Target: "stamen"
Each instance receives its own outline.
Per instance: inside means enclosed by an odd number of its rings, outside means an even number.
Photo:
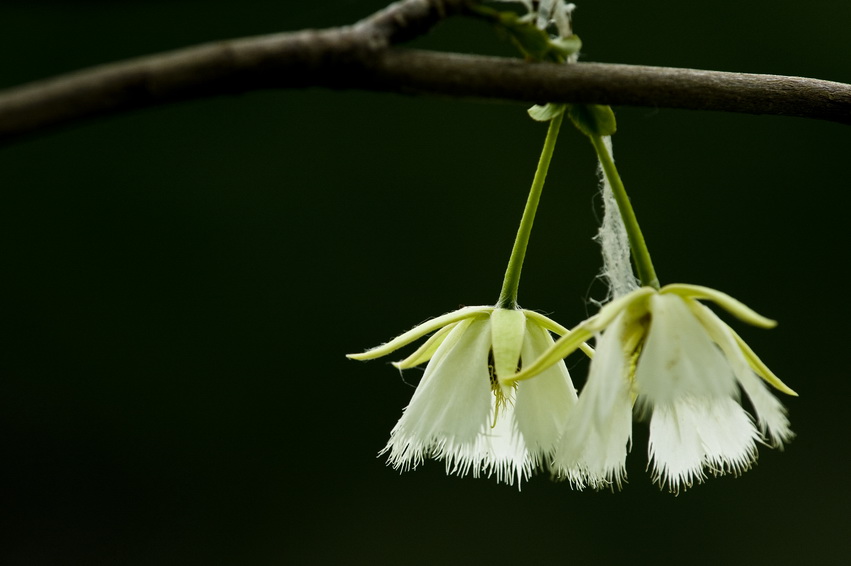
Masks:
[[[496,371],[493,351],[491,348],[488,355],[488,371],[491,390],[495,398],[494,413],[494,417],[490,428],[494,428],[499,414],[500,408],[510,401],[512,396],[507,396],[504,388],[509,388],[512,393],[517,387],[517,383],[513,382],[509,385],[502,385],[499,380]],[[517,367],[517,373],[522,369],[522,360],[518,358]]]

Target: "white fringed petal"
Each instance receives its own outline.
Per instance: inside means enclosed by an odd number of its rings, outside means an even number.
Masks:
[[[761,438],[749,415],[735,399],[724,399],[707,404],[703,422],[699,428],[704,454],[704,467],[714,475],[732,474],[737,475],[747,470],[756,461],[758,453],[756,443]]]
[[[648,334],[639,358],[635,376],[639,405],[644,408],[660,405],[672,405],[677,400],[687,396],[716,398],[731,397],[736,394],[736,380],[730,364],[712,340],[708,332],[686,304],[686,300],[676,295],[655,294],[650,299],[651,320]]]
[[[754,372],[732,330],[711,310],[693,299],[676,294],[662,295],[664,302],[653,300],[653,323],[636,372],[636,385],[647,399],[652,399],[653,416],[651,421],[649,451],[655,481],[675,492],[703,480],[707,470],[714,475],[730,473],[738,474],[748,469],[757,457],[756,443],[761,438],[751,418],[738,402],[737,382],[745,390],[754,405],[763,434],[780,444],[792,436],[783,407]],[[654,329],[662,319],[667,320],[666,340],[681,349],[680,356],[689,358],[687,363],[680,363],[680,380],[672,383],[682,389],[665,400],[646,393],[647,379],[655,371],[664,373],[656,356],[647,357]],[[732,384],[734,390],[724,392]],[[684,336],[677,340],[676,332]],[[704,338],[696,340],[699,332]]]
[[[680,399],[677,403],[658,405],[654,407],[650,427],[650,435],[648,451],[653,467],[652,476],[653,480],[663,486],[667,484],[671,491],[678,491],[680,484],[688,487],[703,479],[702,467],[703,455],[698,427],[700,416],[698,406],[694,406]]]
[[[734,333],[717,315],[704,305],[693,303],[692,311],[698,316],[713,339],[723,351],[735,374],[736,378],[753,405],[759,427],[767,443],[780,448],[794,437],[784,406],[770,391],[762,379],[753,370]]]
[[[622,336],[625,316],[621,315],[614,322],[597,340],[597,348],[591,365],[587,382],[580,395],[578,403],[568,418],[563,435],[554,455],[554,471],[578,487],[586,485],[597,488],[615,485],[620,487],[625,478],[625,463],[632,430],[632,404],[628,374],[629,370],[629,361],[622,347]]]
[[[533,379],[518,383],[514,411],[517,427],[525,442],[533,467],[536,467],[548,461],[563,430],[566,418],[577,402],[576,392],[565,364],[563,361],[551,366]],[[549,332],[531,320],[527,320],[525,338],[521,352],[521,360],[525,362],[536,359],[554,343]]]
[[[489,320],[465,319],[455,326],[437,350],[428,366],[408,406],[392,431],[390,439],[381,454],[389,452],[388,463],[395,468],[403,470],[413,469],[427,457],[446,458],[448,467],[453,467],[464,472],[479,464],[479,459],[475,452],[476,440],[491,411],[492,399],[487,363],[490,346]]]
[[[785,407],[770,391],[763,381],[752,372],[746,372],[740,377],[739,381],[752,404],[756,413],[758,425],[765,437],[766,442],[774,447],[782,449],[784,444],[792,440],[795,435],[791,430]]]
[[[446,473],[456,473],[462,476],[469,472],[475,477],[486,476],[495,478],[498,482],[513,485],[516,481],[518,486],[531,476],[533,466],[522,438],[516,428],[513,408],[510,401],[499,410],[498,416],[494,414],[493,403],[487,421],[483,422],[479,432],[472,444],[456,454],[446,453]]]
[[[700,482],[705,478],[704,470],[708,469],[714,475],[729,473],[738,474],[748,469],[756,457],[756,441],[759,436],[747,414],[738,403],[731,398],[701,398],[688,396],[678,399],[673,403],[654,406],[650,427],[649,455],[653,468],[653,480],[673,492]]]

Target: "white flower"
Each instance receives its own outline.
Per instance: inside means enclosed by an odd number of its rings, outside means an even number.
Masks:
[[[550,331],[565,335],[568,330],[543,315],[530,311],[481,306],[463,308],[424,323],[381,346],[360,354],[348,355],[352,359],[365,360],[383,356],[430,333],[435,332],[419,349],[395,366],[404,369],[428,362],[425,372],[404,414],[392,430],[390,440],[380,454],[389,453],[388,464],[403,471],[415,468],[427,458],[445,461],[446,473],[495,476],[498,481],[512,484],[528,478],[534,469],[548,462],[562,430],[566,416],[576,403],[576,394],[564,362],[553,364],[534,378],[521,384],[503,385],[498,377],[512,375],[526,362],[536,359],[554,343]]]
[[[621,484],[625,476],[625,461],[630,441],[633,408],[640,415],[650,415],[649,453],[654,480],[674,491],[703,480],[706,474],[741,473],[757,459],[756,443],[761,441],[780,447],[793,437],[785,410],[761,380],[790,395],[796,394],[776,377],[733,330],[698,299],[710,300],[745,322],[768,329],[775,324],[724,293],[698,286],[675,284],[657,290],[644,286],[604,306],[599,313],[580,324],[533,364],[505,382],[524,379],[573,351],[577,342],[597,334],[597,347],[587,381],[554,456],[554,469],[577,483],[599,487]],[[739,390],[744,390],[756,414],[756,424],[739,402]]]

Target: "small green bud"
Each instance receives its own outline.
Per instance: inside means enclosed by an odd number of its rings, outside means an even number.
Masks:
[[[580,131],[587,136],[610,136],[616,132],[616,120],[613,112],[609,106],[592,104],[588,105],[576,104],[570,106],[568,113],[569,118]]]
[[[567,109],[567,105],[562,103],[548,103],[545,105],[535,105],[528,109],[527,112],[532,119],[542,122],[547,122],[564,113]]]

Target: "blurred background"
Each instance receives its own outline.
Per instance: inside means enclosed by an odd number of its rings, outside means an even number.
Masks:
[[[848,355],[848,126],[802,119],[619,107],[615,153],[663,282],[689,282],[723,289],[781,324],[770,331],[732,324],[801,398],[783,398],[798,436],[783,453],[762,448],[758,465],[740,478],[719,477],[677,496],[658,490],[646,472],[646,425],[636,424],[627,484],[621,493],[576,491],[538,475],[519,490],[484,479],[446,477],[440,462],[400,475],[377,458],[422,372],[399,373],[384,360],[360,364],[344,358],[458,306],[494,303],[545,133],[518,105],[308,89],[204,100],[97,120],[0,148],[0,224],[3,292],[0,301],[0,563],[11,565],[96,564],[613,564],[618,563],[845,564],[849,554]],[[702,3],[588,0],[575,11],[575,29],[584,41],[583,60],[807,76],[851,83],[847,33],[851,4],[832,1],[730,0]],[[381,0],[333,0],[301,3],[259,0],[7,1],[0,3],[0,88],[98,64],[219,39],[351,23],[385,5]],[[520,295],[522,306],[549,313],[568,327],[585,317],[605,292],[595,276],[601,266],[594,236],[598,209],[594,151],[577,132],[563,129],[528,254]],[[486,24],[452,19],[414,45],[438,50],[513,55]],[[578,386],[587,368],[579,358],[568,359]]]

